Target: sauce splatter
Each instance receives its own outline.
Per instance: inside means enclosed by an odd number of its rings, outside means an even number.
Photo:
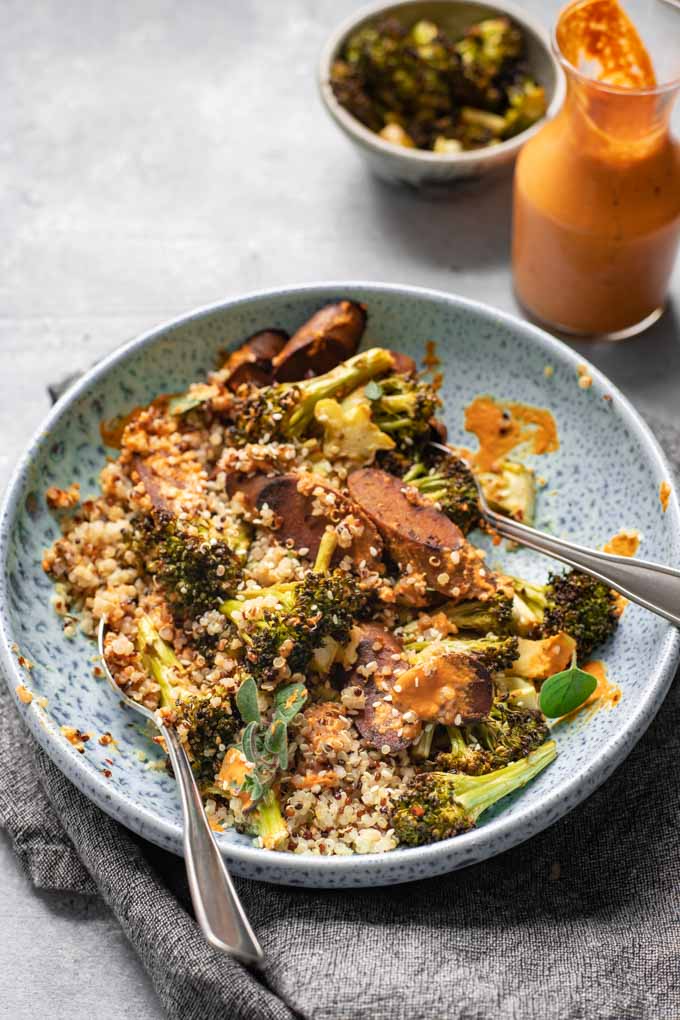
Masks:
[[[475,434],[479,443],[479,450],[473,454],[473,464],[479,471],[494,471],[513,449],[526,442],[534,454],[543,454],[556,451],[559,447],[556,422],[552,414],[546,409],[516,402],[501,402],[490,396],[478,396],[465,410],[465,429]]]
[[[23,685],[18,685],[15,690],[17,696],[22,703],[27,705],[31,703],[33,699],[33,693]]]
[[[571,64],[590,77],[611,85],[630,88],[647,88],[656,86],[656,78],[651,59],[634,25],[616,0],[585,0],[559,20],[557,32],[557,40],[560,50]]]
[[[671,491],[671,487],[667,480],[663,480],[660,485],[659,490],[659,498],[663,513],[667,512]]]
[[[617,555],[629,557],[634,557],[638,551],[641,539],[640,534],[634,529],[622,529],[617,533],[602,547],[604,552]]]
[[[433,340],[428,340],[426,343],[426,352],[422,362],[424,367],[428,370],[432,370],[439,366],[442,363],[437,354],[436,342]]]

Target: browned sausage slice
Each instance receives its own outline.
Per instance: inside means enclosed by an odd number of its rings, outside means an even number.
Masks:
[[[336,524],[345,519],[354,526],[355,533],[349,546],[338,548],[335,558],[336,562],[348,553],[355,562],[374,570],[381,568],[382,541],[375,527],[347,497],[312,474],[307,473],[295,474],[272,475],[257,474],[249,477],[237,474],[228,475],[226,485],[230,497],[240,492],[249,512],[259,512],[266,504],[273,513],[277,534],[284,542],[291,540],[295,549],[308,549],[306,555],[311,559],[315,558],[323,535],[328,524]]]
[[[346,299],[323,307],[307,322],[299,328],[273,360],[275,380],[285,382],[298,381],[310,376],[322,374],[332,369],[341,362],[355,354],[365,328],[367,316],[363,307],[355,302]]]
[[[354,472],[347,478],[350,495],[366,515],[374,522],[384,539],[388,550],[404,574],[416,573],[423,576],[428,586],[441,594],[456,598],[463,596],[473,582],[473,572],[468,561],[469,548],[459,528],[447,517],[418,496],[417,492],[392,475],[378,469],[366,468]]]
[[[397,658],[402,652],[402,645],[395,635],[380,624],[367,623],[360,625],[361,636],[357,645],[357,656],[348,682],[364,689],[365,707],[354,719],[357,730],[368,746],[379,748],[387,747],[391,751],[402,750],[417,740],[422,728],[420,722],[405,721],[401,712],[395,711],[389,695],[396,676],[406,667],[405,661]],[[367,676],[365,669],[376,662],[376,669]]]
[[[259,386],[264,386],[273,383],[273,359],[282,350],[289,338],[285,331],[277,329],[268,329],[254,334],[243,341],[241,345],[229,355],[223,367],[229,372],[226,385],[234,392],[243,384],[247,383]]]
[[[416,373],[417,367],[415,360],[409,356],[401,352],[395,351],[390,349],[394,363],[393,371],[398,374],[411,375]]]

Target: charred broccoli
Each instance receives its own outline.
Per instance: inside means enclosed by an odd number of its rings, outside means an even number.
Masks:
[[[437,756],[435,767],[445,771],[460,771],[475,775],[485,774],[529,755],[549,738],[549,729],[541,711],[511,707],[506,694],[495,699],[487,718],[469,726],[447,728],[452,749]]]
[[[595,647],[603,643],[615,632],[619,619],[616,595],[606,584],[574,569],[562,574],[551,573],[545,586],[535,585],[520,579],[512,579],[516,590],[514,614],[522,632],[547,636],[565,632],[575,639],[579,658],[587,657]]]
[[[466,463],[453,455],[428,456],[426,461],[420,460],[411,467],[403,477],[404,482],[415,487],[424,498],[438,504],[443,512],[466,534],[479,524],[480,518],[477,487],[471,472]]]
[[[294,440],[302,438],[315,420],[315,407],[321,400],[346,395],[374,378],[392,372],[394,363],[392,354],[387,349],[371,348],[348,359],[325,374],[295,383],[282,383],[259,388],[252,388],[243,396],[234,397],[227,411],[230,439],[235,444],[266,442],[273,440]]]
[[[438,644],[442,650],[465,654],[479,663],[492,673],[510,670],[519,654],[518,647],[518,639],[514,636],[496,636],[492,634],[477,638],[465,638],[451,637],[443,639]],[[405,646],[409,651],[418,652],[431,647],[432,641],[409,640],[410,635],[405,631]]]
[[[212,535],[204,521],[181,521],[167,510],[157,509],[136,524],[133,545],[137,553],[143,560],[145,568],[162,588],[175,617],[181,619],[196,619],[208,611],[216,609],[236,588],[241,578],[241,566],[237,556],[225,542]]]
[[[513,98],[508,87],[512,83],[517,89],[525,76],[523,61],[524,43],[521,30],[506,18],[489,18],[471,26],[458,41],[429,20],[420,20],[408,30],[395,17],[387,17],[352,32],[331,69],[330,82],[338,102],[366,126],[391,144],[448,152],[494,144],[542,116],[546,98],[537,96],[525,108],[515,99],[520,113],[509,120],[506,115],[513,112]]]
[[[226,615],[239,620],[239,631],[246,643],[246,658],[249,670],[257,681],[275,679],[285,664],[291,674],[305,672],[317,650],[329,639],[343,645],[349,641],[351,629],[366,604],[367,598],[355,576],[338,568],[330,571],[330,564],[337,540],[336,532],[328,530],[322,540],[313,570],[302,581],[246,592],[247,596],[274,595],[279,603],[278,608],[266,610],[263,616],[252,624],[242,616],[244,602],[236,599],[223,603],[220,610]]]
[[[556,756],[556,747],[554,741],[548,741],[524,758],[484,775],[467,775],[463,773],[423,772],[410,781],[405,791],[395,802],[392,813],[392,824],[399,842],[408,846],[417,846],[435,842],[464,833],[474,827],[480,815],[499,800],[522,787],[553,761]]]
[[[373,423],[393,439],[398,449],[405,447],[409,448],[431,432],[431,421],[441,402],[432,384],[409,375],[394,374],[384,378],[379,382],[373,382],[364,388],[364,395],[371,401],[371,416]]]
[[[485,600],[477,599],[448,604],[443,609],[446,616],[460,631],[472,631],[482,634],[490,633],[501,636],[511,634],[515,631],[513,609],[513,596],[501,589],[493,593]]]
[[[183,696],[175,703],[172,724],[184,737],[192,767],[197,779],[203,783],[213,783],[228,746],[234,742],[241,726],[241,720],[235,705],[233,696],[220,685],[204,692]]]

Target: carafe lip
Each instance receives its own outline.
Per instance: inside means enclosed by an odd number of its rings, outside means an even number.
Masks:
[[[567,75],[573,77],[582,83],[614,95],[635,97],[648,96],[659,96],[674,91],[680,90],[680,74],[666,82],[645,88],[634,88],[603,82],[588,75],[581,71],[564,56],[557,39],[557,27],[564,16],[569,9],[583,2],[583,0],[570,0],[560,9],[550,34],[550,40],[551,48],[556,59]]]

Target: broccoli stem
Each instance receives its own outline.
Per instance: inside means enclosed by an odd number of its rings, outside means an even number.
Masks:
[[[160,699],[162,707],[172,707],[175,702],[173,689],[177,681],[177,674],[183,672],[183,668],[172,648],[161,638],[150,618],[144,614],[138,621],[137,642],[137,648],[145,668],[154,678],[160,687]]]
[[[481,776],[469,776],[463,773],[456,774],[452,777],[454,784],[456,800],[470,816],[476,821],[482,813],[499,800],[525,785],[556,758],[556,746],[554,741],[548,741],[524,758],[495,771]]]
[[[313,568],[313,572],[319,574],[324,574],[328,572],[334,554],[338,544],[338,535],[334,528],[327,527],[322,537]]]
[[[289,435],[294,436],[302,435],[314,417],[314,409],[320,400],[335,396],[340,393],[346,394],[377,376],[391,371],[394,366],[393,356],[387,349],[373,348],[356,355],[325,374],[308,381],[294,384],[301,392],[301,400],[290,416],[286,430]]]
[[[263,846],[267,849],[276,849],[284,845],[289,836],[288,829],[282,814],[278,798],[274,790],[270,789],[259,803],[252,817],[252,832],[261,838]]]
[[[429,723],[424,726],[422,733],[412,748],[412,753],[413,757],[423,760],[427,759],[430,755],[435,728],[435,723]]]

